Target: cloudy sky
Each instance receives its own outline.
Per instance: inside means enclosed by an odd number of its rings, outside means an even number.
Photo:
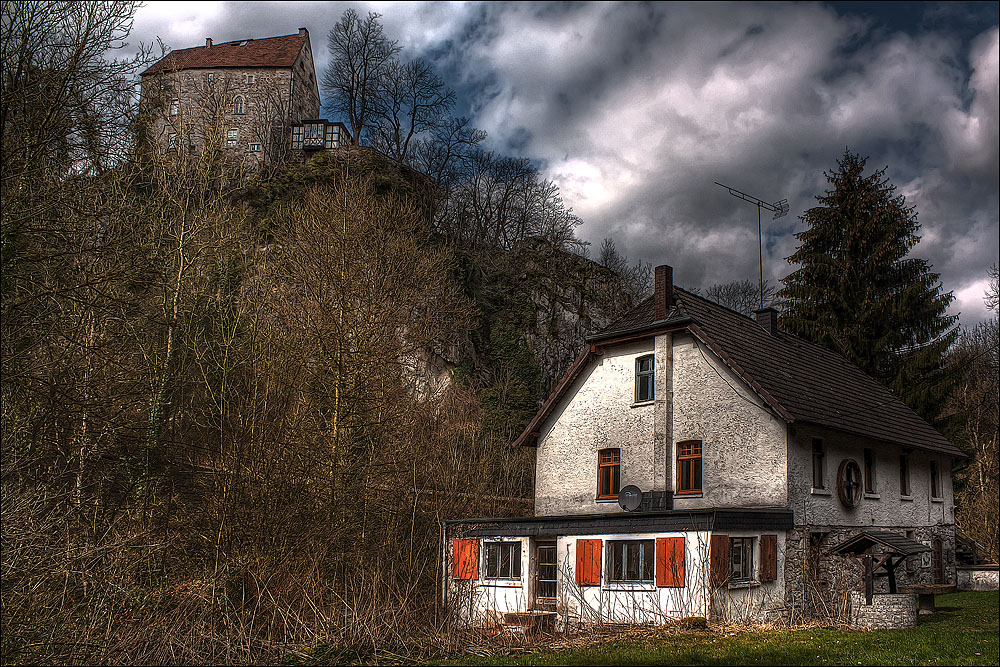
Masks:
[[[535,3],[149,2],[137,13],[131,42],[155,43],[157,37],[173,49],[202,45],[206,36],[218,41],[289,34],[304,26],[309,29],[319,74],[327,65],[326,35],[346,7],[381,13],[387,36],[399,41],[403,58],[427,57],[459,96],[460,111],[489,133],[488,147],[534,160],[584,222],[577,234],[597,248],[610,236],[630,258],[674,265],[676,282],[691,287],[758,275],[756,209],[714,184],[716,180],[768,201],[788,198],[791,214],[774,222],[764,213],[764,277],[779,279],[792,269],[785,259],[794,252],[800,216],[827,186],[823,175],[847,149],[868,156],[870,169],[888,166],[888,178],[918,211],[922,238],[911,254],[929,261],[955,299],[952,309],[967,327],[986,317],[983,296],[988,268],[998,260],[998,3],[904,3]]]

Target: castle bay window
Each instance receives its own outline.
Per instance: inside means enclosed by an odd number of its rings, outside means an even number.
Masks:
[[[484,542],[485,554],[485,579],[521,579],[521,541],[511,542]]]
[[[677,494],[702,493],[702,440],[691,440],[678,443],[677,463],[678,469],[678,481]]]
[[[602,449],[598,453],[599,464],[598,477],[598,499],[617,499],[620,489],[620,448]]]
[[[812,485],[814,489],[825,489],[824,477],[825,457],[822,440],[818,438],[812,438]]]
[[[654,372],[654,357],[651,355],[636,359],[636,381],[635,402],[642,402],[654,400],[654,386],[653,382]]]
[[[609,582],[615,583],[642,583],[654,581],[654,568],[655,560],[654,551],[655,540],[613,540],[608,542]]]

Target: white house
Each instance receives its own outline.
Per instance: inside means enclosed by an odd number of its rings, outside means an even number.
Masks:
[[[752,319],[673,286],[670,266],[656,268],[654,296],[587,341],[585,348],[515,444],[537,447],[534,517],[446,521],[443,567],[448,608],[473,623],[490,623],[514,612],[553,611],[560,626],[594,622],[661,622],[686,616],[763,620],[806,617],[831,612],[861,575],[856,563],[825,553],[834,545],[866,531],[887,534],[931,547],[923,556],[912,556],[895,576],[902,583],[954,582],[954,514],[951,474],[953,462],[965,455],[886,389],[837,354],[777,330],[777,312],[764,308]]]

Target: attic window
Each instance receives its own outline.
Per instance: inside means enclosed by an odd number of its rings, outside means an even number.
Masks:
[[[654,400],[654,385],[653,381],[654,369],[654,355],[636,358],[636,383],[635,402],[645,402]]]
[[[239,43],[240,48],[247,45],[249,40],[245,40]]]

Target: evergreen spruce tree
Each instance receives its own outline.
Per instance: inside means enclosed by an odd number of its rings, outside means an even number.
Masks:
[[[799,267],[783,280],[786,311],[781,323],[784,329],[842,354],[865,372],[883,383],[926,419],[934,420],[950,385],[944,371],[944,354],[957,335],[956,317],[945,313],[954,296],[943,292],[938,277],[925,260],[906,256],[919,239],[917,214],[888,181],[885,168],[864,176],[865,159],[846,150],[835,171],[824,173],[832,188],[816,198],[819,204],[799,217],[809,227],[795,236],[802,243],[788,261]]]

